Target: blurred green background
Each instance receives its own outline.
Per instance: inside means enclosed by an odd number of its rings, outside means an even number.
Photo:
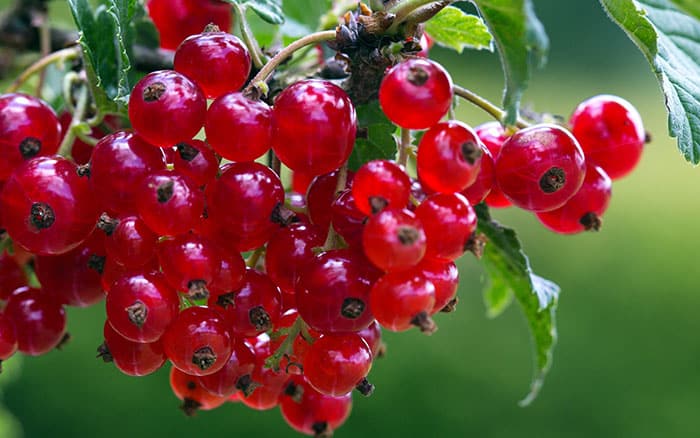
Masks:
[[[525,99],[537,109],[567,116],[578,102],[597,93],[615,93],[635,103],[654,137],[637,172],[614,186],[614,196],[601,233],[569,237],[555,235],[544,229],[529,213],[512,210],[494,212],[495,217],[517,229],[538,274],[557,281],[563,289],[558,315],[559,341],[552,370],[538,400],[529,409],[516,406],[528,389],[532,362],[527,327],[516,305],[495,321],[486,318],[481,296],[483,278],[478,263],[469,256],[461,263],[461,301],[457,313],[439,316],[440,330],[430,338],[415,332],[387,335],[388,357],[377,361],[370,377],[378,389],[370,399],[356,398],[353,415],[336,437],[372,436],[567,437],[700,437],[700,340],[700,289],[697,277],[700,251],[693,236],[700,216],[700,174],[683,161],[667,131],[663,100],[651,71],[632,43],[607,19],[596,0],[535,0],[537,10],[553,42],[548,67],[535,75]],[[69,329],[74,338],[66,349],[40,358],[23,358],[21,370],[0,375],[3,401],[27,437],[132,437],[216,435],[223,436],[293,436],[276,410],[259,414],[235,403],[185,419],[168,387],[167,369],[144,379],[129,378],[95,358],[95,347],[102,342],[103,307],[69,310]],[[433,57],[449,66],[455,81],[497,101],[502,90],[501,71],[495,54],[466,52],[462,57],[437,48]],[[464,103],[459,108],[459,118],[475,126],[488,118]],[[18,429],[9,424],[0,430],[0,437],[13,437]]]

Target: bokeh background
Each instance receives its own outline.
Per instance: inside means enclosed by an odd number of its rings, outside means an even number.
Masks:
[[[601,233],[566,237],[547,232],[530,214],[516,210],[494,211],[496,218],[517,229],[538,274],[557,281],[563,289],[558,315],[560,339],[551,373],[539,397],[531,407],[521,408],[516,404],[527,392],[532,370],[529,335],[523,317],[515,304],[498,319],[488,320],[482,302],[483,273],[471,255],[461,261],[460,304],[457,313],[439,316],[440,330],[430,338],[415,332],[386,335],[389,356],[377,362],[370,376],[378,389],[370,399],[356,398],[353,415],[336,437],[453,436],[494,437],[700,437],[700,288],[698,282],[700,252],[695,234],[700,220],[700,173],[684,162],[667,133],[663,99],[648,65],[632,43],[607,19],[596,0],[535,0],[537,11],[549,33],[552,45],[548,67],[536,73],[525,99],[540,110],[568,116],[578,102],[598,93],[613,93],[625,97],[638,107],[654,139],[636,173],[614,185],[614,196]],[[168,387],[167,369],[144,379],[129,378],[95,359],[95,347],[102,342],[103,307],[69,310],[69,330],[75,337],[66,349],[43,357],[10,360],[0,378],[5,413],[0,414],[0,437],[131,437],[219,435],[268,437],[293,436],[276,410],[260,413],[235,404],[185,419]],[[501,71],[495,54],[467,52],[461,56],[436,48],[432,56],[449,67],[455,81],[497,101],[502,91]],[[457,114],[472,126],[488,119],[464,103]],[[66,2],[56,1],[52,5],[59,13]]]

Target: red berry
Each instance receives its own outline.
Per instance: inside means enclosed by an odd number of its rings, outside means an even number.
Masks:
[[[602,225],[602,216],[607,209],[612,193],[612,181],[601,167],[589,166],[587,170],[586,177],[580,190],[560,208],[547,212],[537,213],[537,217],[546,227],[555,232],[563,234],[572,234],[587,231],[599,231]]]
[[[481,141],[491,153],[494,162],[493,166],[495,167],[495,162],[500,154],[500,151],[503,145],[509,138],[500,122],[488,122],[474,128]],[[511,202],[505,197],[495,181],[495,170],[494,168],[493,184],[490,192],[485,200],[488,206],[494,208],[502,208],[512,206]]]
[[[130,96],[129,103],[129,118],[135,131],[151,144],[162,147],[169,147],[193,138],[203,126],[206,113],[206,99],[199,87],[184,75],[170,70],[162,70],[150,73],[141,79],[135,86]]]
[[[407,330],[413,326],[418,326],[423,331],[429,334],[435,331],[435,326],[429,316],[435,304],[435,287],[422,272],[411,270],[412,271],[394,272],[386,274],[377,281],[371,290],[370,299],[370,306],[378,322],[382,327],[392,331],[402,331]]]
[[[38,256],[35,261],[36,265],[35,270],[38,279],[45,291],[49,291],[54,294],[54,298],[60,303],[73,306],[86,307],[94,304],[103,299],[105,295],[102,288],[101,277],[106,260],[105,241],[104,234],[97,229],[86,242],[70,252],[55,256]]]
[[[403,209],[407,204],[409,199],[411,183],[409,178],[401,167],[392,161],[384,160],[375,160],[364,164],[357,172],[353,180],[352,193],[358,209],[366,215],[370,215],[378,212],[389,206],[396,209]]]
[[[219,246],[220,268],[219,273],[215,275],[209,286],[215,295],[219,295],[226,292],[239,289],[242,287],[246,270],[246,265],[240,253],[228,251]]]
[[[345,422],[350,413],[352,405],[352,399],[350,394],[338,397],[323,395],[312,388],[303,377],[296,377],[288,385],[286,391],[281,397],[280,406],[282,415],[286,422],[296,431],[310,436],[328,436]]]
[[[556,125],[542,124],[518,131],[504,144],[496,162],[496,177],[498,185],[508,199],[514,204],[524,209],[537,212],[552,210],[560,207],[578,191],[584,180],[586,167],[583,153],[576,139],[565,129]]]
[[[112,284],[106,299],[106,311],[108,320],[111,325],[120,335],[133,342],[148,343],[157,341],[178,314],[180,302],[178,295],[166,282],[162,274],[158,273],[140,274],[123,276]]]
[[[138,214],[148,227],[160,236],[174,236],[187,232],[197,225],[204,210],[204,194],[191,179],[174,171],[166,171],[154,172],[141,181],[140,188],[136,194],[136,205]]]
[[[333,396],[343,396],[351,392],[369,373],[372,363],[372,355],[369,347],[361,336],[354,334],[324,335],[313,343],[307,354],[304,365],[304,375],[307,381],[314,389],[323,394]]]
[[[256,365],[253,374],[253,381],[260,385],[253,390],[253,392],[241,398],[241,402],[248,407],[257,410],[268,410],[274,408],[278,403],[280,395],[284,388],[289,377],[285,371],[281,369],[276,371],[274,369],[266,367],[264,363],[267,358],[272,354],[270,337],[264,333],[253,339],[254,341],[253,346],[256,357]]]
[[[174,69],[193,80],[202,90],[207,98],[216,98],[228,92],[237,91],[244,85],[248,78],[251,68],[251,58],[245,45],[235,36],[226,32],[215,31],[211,32],[207,31],[200,34],[188,37],[177,49],[174,59]]]
[[[8,179],[13,171],[25,161],[34,157],[56,154],[61,138],[61,126],[55,112],[43,101],[33,96],[12,93],[0,95],[0,182]]]
[[[205,128],[207,140],[217,153],[229,160],[238,162],[255,160],[267,152],[271,145],[271,127],[272,111],[266,103],[258,100],[252,100],[240,93],[235,92],[223,95],[214,101],[207,112]],[[235,135],[230,134],[235,131]]]
[[[115,331],[107,321],[104,326],[104,343],[97,351],[105,361],[112,361],[119,370],[125,374],[131,376],[143,376],[148,375],[160,369],[167,359],[160,340],[150,343],[138,343],[128,340]]]
[[[309,175],[302,172],[292,172],[292,188],[293,192],[304,195],[306,193],[310,184],[314,177],[313,175]]]
[[[8,317],[15,329],[19,351],[28,355],[35,356],[47,353],[58,345],[63,338],[66,326],[66,318],[65,311],[58,301],[53,299],[50,292],[27,288],[21,288],[14,292],[8,300],[3,313]]]
[[[203,237],[190,234],[184,234],[168,240],[161,241],[158,246],[158,259],[165,278],[174,288],[187,294],[190,298],[198,300],[208,298],[210,294],[210,286],[221,270],[221,257],[219,247],[211,241]]]
[[[383,111],[391,121],[403,128],[410,129],[427,129],[439,122],[442,117],[446,115],[452,102],[452,81],[446,70],[440,65],[433,61],[427,59],[411,58],[395,66],[385,75],[379,90],[379,100]]]
[[[426,257],[450,261],[457,259],[465,252],[467,245],[476,229],[477,223],[477,216],[468,201],[461,195],[457,193],[451,194],[437,194],[430,197],[416,209],[416,215],[423,225],[427,239],[427,246]]]
[[[223,368],[212,374],[200,377],[199,382],[210,393],[224,397],[228,397],[240,390],[246,392],[250,390],[252,385],[252,375],[255,365],[255,355],[251,346],[246,342],[238,339],[233,342],[232,353]]]
[[[483,154],[479,139],[473,129],[459,121],[448,121],[434,126],[424,134],[418,148],[417,169],[420,180],[424,187],[432,191],[444,193],[450,193],[462,191],[476,181],[481,165]]]
[[[165,169],[165,163],[162,151],[148,144],[141,138],[133,133],[125,131],[120,131],[103,138],[95,147],[91,161],[89,183],[95,197],[103,208],[112,213],[135,213],[135,199],[141,180],[146,176],[156,171]]]
[[[331,204],[331,219],[334,230],[341,236],[350,247],[361,247],[364,227],[368,219],[366,215],[357,208],[351,189],[344,189]]]
[[[382,334],[380,326],[375,319],[368,327],[357,332],[367,343],[370,348],[373,358],[379,357],[382,353],[384,346],[382,340]]]
[[[14,258],[8,254],[4,252],[0,254],[0,300],[7,300],[13,291],[27,284],[27,280],[23,270]]]
[[[185,309],[176,317],[163,336],[162,341],[166,355],[175,367],[188,374],[198,376],[213,374],[225,366],[231,354],[232,344],[232,337],[228,325],[224,319],[218,312],[211,308],[194,306]]]
[[[153,259],[156,253],[156,248],[158,237],[138,216],[125,216],[117,220],[103,216],[98,226],[106,233],[105,246],[108,258],[113,259],[115,262],[128,268],[139,268],[143,266]]]
[[[228,31],[232,25],[232,15],[230,5],[222,1],[214,0],[148,0],[147,5],[148,13],[159,31],[161,48],[175,50],[188,36],[199,34],[208,24],[213,23],[223,30]]]
[[[17,169],[5,184],[0,199],[0,221],[15,243],[36,254],[43,255],[55,255],[65,253],[81,244],[93,230],[97,221],[98,212],[88,186],[88,178],[79,176],[75,163],[59,156],[33,158]]]
[[[369,291],[379,274],[367,261],[361,254],[350,250],[332,250],[319,255],[309,263],[298,279],[295,291],[299,314],[308,325],[319,332],[328,333],[356,332],[368,326],[374,319],[369,304]]]
[[[471,205],[477,205],[486,199],[491,192],[496,183],[495,179],[494,160],[488,148],[483,143],[480,145],[483,154],[481,160],[481,167],[476,179],[471,185],[461,192],[467,199]]]
[[[176,145],[177,152],[174,155],[173,161],[175,170],[193,180],[197,186],[203,186],[213,181],[217,176],[219,169],[219,161],[214,152],[209,145],[200,140],[191,140],[186,142],[181,142]]]
[[[435,287],[435,303],[430,314],[434,314],[444,309],[455,298],[459,283],[459,272],[456,266],[453,262],[448,262],[425,258],[416,269],[422,273]]]
[[[339,175],[339,171],[334,171],[329,173],[315,177],[310,184],[306,196],[307,208],[311,221],[323,230],[328,229],[330,225],[332,216],[331,205],[338,195],[336,191]],[[353,172],[348,172],[345,188],[349,188],[354,176]]]
[[[579,142],[588,160],[594,165],[599,166],[614,180],[624,177],[634,169],[641,158],[646,136],[641,117],[639,113],[633,105],[620,97],[607,95],[599,95],[582,102],[575,110],[570,120],[573,135]]]
[[[229,323],[232,331],[236,336],[253,337],[272,329],[280,317],[281,313],[281,293],[267,275],[252,269],[247,269],[241,288],[218,296],[210,296],[209,305],[218,310],[225,316]]]
[[[18,347],[17,337],[14,326],[11,320],[5,312],[0,313],[0,362],[9,359],[17,351]]]
[[[313,249],[324,245],[324,234],[316,225],[297,223],[281,229],[274,234],[268,243],[265,255],[265,265],[267,273],[274,283],[284,292],[290,294],[294,293],[294,287],[301,271],[315,256]]]
[[[426,235],[420,220],[409,210],[386,209],[368,219],[363,232],[363,246],[365,255],[377,267],[385,271],[397,271],[409,269],[419,263],[426,251]]]
[[[284,90],[275,100],[272,121],[272,147],[282,163],[294,171],[299,171],[309,174],[318,175],[329,172],[341,166],[350,156],[355,141],[356,129],[356,113],[351,100],[343,90],[330,82],[315,80],[306,80],[295,83]]]
[[[187,416],[191,416],[195,414],[197,410],[211,410],[220,406],[226,402],[227,398],[214,395],[205,390],[202,386],[197,377],[186,374],[175,367],[172,367],[170,373],[170,384],[174,394],[183,402],[181,408]]]

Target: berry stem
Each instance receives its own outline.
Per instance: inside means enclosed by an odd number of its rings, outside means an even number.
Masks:
[[[453,89],[455,94],[464,99],[479,107],[501,122],[504,118],[506,113],[501,108],[482,97],[465,88],[455,85],[454,84]],[[529,123],[518,117],[515,126],[521,129],[529,127]]]
[[[245,6],[242,6],[236,2],[231,2],[234,8],[235,14],[239,21],[240,30],[242,38],[248,49],[255,68],[260,69],[264,66],[266,58],[256,40],[247,21],[246,14],[246,10]]]
[[[63,140],[60,145],[57,153],[62,156],[67,157],[71,157],[71,149],[76,138],[77,134],[78,125],[80,125],[84,119],[89,99],[88,87],[84,85],[79,89],[76,107],[71,122]]]
[[[440,10],[452,3],[455,0],[443,0],[439,1],[433,0],[405,0],[400,2],[387,9],[387,13],[395,15],[395,18],[387,33],[391,33],[397,30],[400,25],[407,21],[414,21],[410,18],[413,17],[419,12],[428,9],[435,10],[429,18],[431,17]]]
[[[408,161],[409,154],[409,150],[411,146],[411,129],[401,128],[401,136],[399,148],[399,152],[398,159],[397,163],[405,168],[406,168]]]
[[[338,247],[340,242],[340,237],[334,228],[332,222],[329,226],[327,238],[323,246],[323,251],[327,251]],[[344,190],[347,184],[348,168],[347,161],[339,170],[337,183],[334,194],[334,200],[340,192]]]
[[[244,92],[249,95],[255,88],[262,89],[266,88],[266,82],[271,75],[278,66],[297,51],[309,45],[315,44],[320,42],[332,40],[336,37],[336,30],[330,30],[313,33],[293,42],[279,52],[265,64],[251,81]]]
[[[18,76],[16,80],[4,91],[7,93],[12,93],[17,91],[29,78],[45,69],[50,65],[55,63],[77,58],[80,53],[79,47],[75,46],[54,52],[46,56],[41,58],[31,65]]]
[[[265,368],[272,369],[276,371],[280,371],[280,362],[284,356],[290,354],[293,350],[293,346],[294,342],[301,332],[305,324],[301,318],[298,316],[293,325],[289,329],[286,337],[274,353],[273,353],[266,359],[264,364]]]
[[[262,247],[257,248],[248,258],[246,261],[246,266],[250,268],[254,269],[258,262],[260,258],[263,254],[265,250],[265,246],[260,246]]]

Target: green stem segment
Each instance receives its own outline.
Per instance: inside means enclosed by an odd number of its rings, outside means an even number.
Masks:
[[[284,61],[291,56],[297,51],[309,45],[316,44],[325,41],[335,39],[336,35],[336,30],[324,31],[314,33],[293,42],[279,52],[265,64],[251,81],[246,89],[246,94],[252,92],[254,88],[263,89],[267,88],[265,84],[276,68]]]
[[[328,236],[323,246],[323,251],[327,251],[338,248],[340,241],[340,237],[334,228],[332,222],[329,226]],[[343,190],[344,190],[347,184],[348,168],[347,163],[341,167],[339,171],[335,192],[336,195]]]
[[[265,250],[265,246],[260,246],[262,247],[257,248],[249,257],[246,261],[246,266],[254,269],[258,262],[260,258],[263,254]]]
[[[58,154],[65,157],[71,157],[71,149],[76,138],[76,130],[85,117],[87,108],[89,101],[89,93],[86,85],[80,86],[80,88],[72,120],[63,140],[59,147]]]
[[[401,138],[399,148],[398,161],[397,159],[398,164],[405,168],[407,166],[410,147],[411,147],[411,133],[410,129],[401,128]]]
[[[300,316],[296,320],[287,333],[286,337],[275,352],[268,357],[265,361],[265,367],[277,371],[280,369],[280,362],[285,355],[289,355],[293,350],[293,346],[294,342],[302,331],[304,323]]]
[[[501,122],[505,118],[506,112],[496,105],[467,89],[454,84],[453,89],[455,94],[460,97],[470,102],[488,113]],[[530,127],[529,123],[518,117],[515,126],[520,129]]]
[[[250,53],[255,68],[260,69],[265,65],[265,56],[257,42],[247,20],[245,13],[246,12],[245,7],[235,2],[232,3],[232,4],[239,22],[241,35]]]
[[[61,62],[79,57],[80,52],[79,48],[76,46],[57,51],[39,59],[20,74],[14,82],[6,89],[5,93],[11,93],[15,92],[33,75],[42,71],[50,65],[54,63]]]

